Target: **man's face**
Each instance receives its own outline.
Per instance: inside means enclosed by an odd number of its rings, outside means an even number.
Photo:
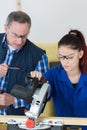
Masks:
[[[7,41],[8,45],[12,46],[14,49],[20,49],[25,43],[30,30],[30,27],[28,23],[27,22],[25,23],[21,23],[13,21],[9,27],[6,25],[5,26],[5,30],[7,37]]]

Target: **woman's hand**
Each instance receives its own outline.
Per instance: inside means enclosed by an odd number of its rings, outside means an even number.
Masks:
[[[42,73],[37,71],[31,71],[30,73],[32,78],[33,77],[37,77],[39,81],[41,79],[42,75]]]

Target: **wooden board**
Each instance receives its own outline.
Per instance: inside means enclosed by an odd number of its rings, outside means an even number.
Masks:
[[[39,121],[39,122],[43,120],[44,119],[51,119],[49,120],[54,119],[63,120],[65,126],[66,125],[82,125],[86,126],[87,124],[87,118],[75,118],[61,117],[39,117],[37,121]],[[27,117],[25,116],[0,116],[0,122],[2,123],[7,122],[9,118],[15,119],[13,118],[21,119],[22,120],[23,119],[27,119]]]

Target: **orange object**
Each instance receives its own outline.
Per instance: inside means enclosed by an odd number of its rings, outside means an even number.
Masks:
[[[25,122],[27,123],[25,124],[27,128],[34,128],[35,126],[35,121],[33,119],[29,119]]]

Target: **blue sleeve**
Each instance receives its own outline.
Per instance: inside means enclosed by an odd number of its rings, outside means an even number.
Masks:
[[[37,71],[41,72],[42,73],[46,72],[49,68],[48,62],[48,58],[45,53],[43,56],[42,54],[42,58],[38,63],[35,69]]]

